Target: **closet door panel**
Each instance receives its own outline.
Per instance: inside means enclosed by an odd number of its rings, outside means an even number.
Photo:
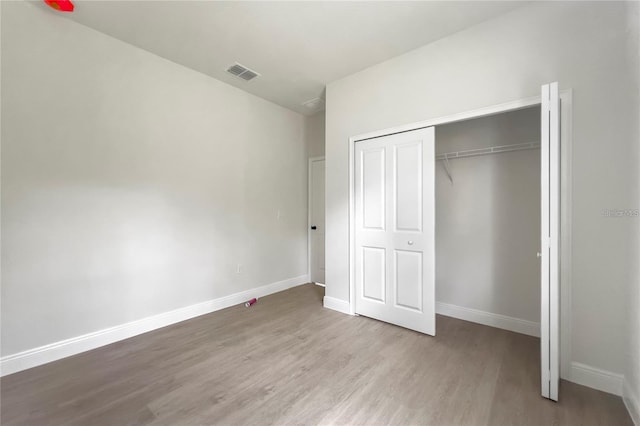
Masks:
[[[398,231],[413,231],[420,232],[422,229],[422,167],[422,144],[420,140],[402,144],[394,147],[394,162],[395,180],[394,184],[395,202],[395,229]]]
[[[409,251],[403,250],[395,250],[395,290],[396,306],[417,311],[422,313],[422,293],[423,271],[422,252]]]
[[[384,303],[386,298],[386,253],[384,248],[370,247],[362,247],[362,279],[361,281],[363,298],[369,299],[375,301]]]
[[[559,276],[559,251],[560,187],[560,103],[558,82],[542,86],[541,97],[541,248],[539,256],[541,259],[541,396],[557,401],[559,396],[559,290],[560,283]]]
[[[364,228],[372,230],[385,230],[385,148],[375,148],[362,152],[362,174],[361,178],[362,186],[362,201],[363,205],[362,214],[362,222]]]

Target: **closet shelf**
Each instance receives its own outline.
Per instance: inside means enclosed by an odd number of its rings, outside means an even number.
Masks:
[[[514,144],[475,149],[451,152],[444,153],[436,155],[436,160],[446,160],[492,154],[541,148],[539,142],[529,142],[531,143]]]

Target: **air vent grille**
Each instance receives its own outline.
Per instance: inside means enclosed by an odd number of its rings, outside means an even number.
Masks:
[[[247,81],[248,81],[258,76],[258,74],[250,70],[248,70],[238,75],[238,76],[243,79]]]
[[[228,72],[236,76],[238,76],[244,72],[248,70],[247,69],[237,64],[236,64],[227,69],[227,73]]]
[[[233,75],[241,78],[246,81],[249,81],[259,76],[260,74],[243,66],[243,65],[237,63],[227,68],[227,72]]]

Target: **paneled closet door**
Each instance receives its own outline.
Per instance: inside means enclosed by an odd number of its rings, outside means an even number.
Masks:
[[[355,142],[355,279],[356,313],[435,336],[435,180],[434,127]]]
[[[542,86],[541,101],[541,249],[540,255],[541,263],[541,380],[542,396],[557,401],[559,389],[559,235],[560,209],[560,101],[559,97],[558,82]]]

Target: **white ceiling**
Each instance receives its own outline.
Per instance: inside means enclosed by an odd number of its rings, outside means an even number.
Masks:
[[[419,2],[270,2],[156,1],[77,1],[71,19],[121,40],[225,82],[290,109],[309,115],[324,108],[309,109],[301,103],[323,95],[326,84],[521,6],[522,2],[447,1]],[[248,82],[226,73],[226,68],[236,62],[257,71],[262,76]]]

